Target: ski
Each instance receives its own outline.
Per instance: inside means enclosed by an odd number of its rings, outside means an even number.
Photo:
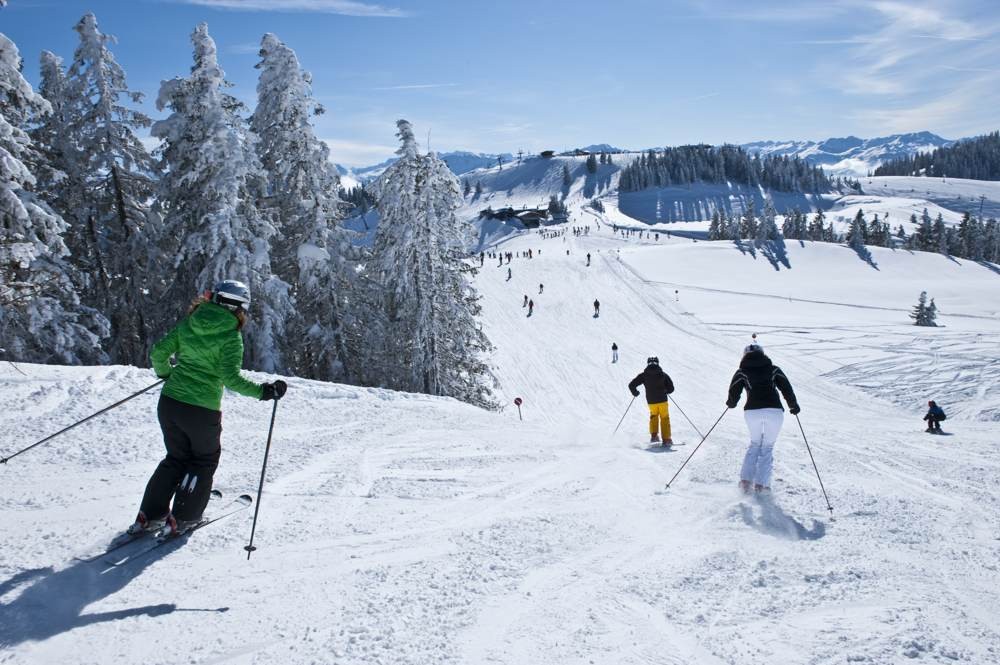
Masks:
[[[113,538],[103,550],[95,554],[89,555],[78,555],[73,558],[77,561],[87,563],[96,561],[116,551],[129,545],[143,540],[148,536],[158,533],[158,530],[147,530],[132,534],[125,531]],[[221,491],[213,489],[210,495],[211,500],[221,499],[223,495]]]
[[[222,513],[210,518],[202,520],[183,533],[175,536],[162,533],[158,533],[154,541],[147,546],[123,558],[115,559],[104,559],[105,563],[117,567],[139,559],[153,552],[162,546],[187,539],[194,532],[244,510],[252,504],[253,499],[248,493],[239,496],[224,508]]]

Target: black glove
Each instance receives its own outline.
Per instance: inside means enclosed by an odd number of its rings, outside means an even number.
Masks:
[[[158,379],[165,380],[169,378],[169,374],[167,375],[160,375],[158,374],[156,375]]]
[[[732,409],[736,408],[738,402],[728,401],[726,403],[727,408]]]
[[[262,386],[263,390],[261,400],[266,401],[274,399],[275,400],[281,399],[287,391],[287,385],[283,380],[278,380],[272,383],[264,383]]]
[[[799,414],[801,409],[800,408],[798,404],[794,405],[789,408],[789,412],[791,415],[795,415]]]
[[[630,390],[630,391],[633,396],[634,397],[638,397],[640,393],[636,390]]]

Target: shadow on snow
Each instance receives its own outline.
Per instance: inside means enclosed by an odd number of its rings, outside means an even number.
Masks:
[[[742,502],[739,507],[742,519],[749,526],[764,534],[795,540],[817,540],[825,536],[826,526],[822,521],[814,520],[811,528],[807,528],[804,524],[787,514],[771,498],[758,498],[757,503],[761,509],[760,515],[756,516],[752,507]]]

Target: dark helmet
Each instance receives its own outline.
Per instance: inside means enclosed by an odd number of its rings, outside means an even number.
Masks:
[[[654,357],[648,357],[647,360],[647,365],[659,365],[659,361],[658,357],[652,356]]]
[[[751,343],[751,344],[745,347],[743,351],[744,355],[755,352],[763,352],[763,347],[759,344],[755,343]]]
[[[934,407],[936,406],[936,402],[932,400],[931,399],[928,403],[929,408],[930,407]]]
[[[216,284],[212,291],[211,297],[211,301],[234,312],[238,310],[248,311],[250,305],[251,299],[249,288],[242,282],[234,280],[225,280]]]

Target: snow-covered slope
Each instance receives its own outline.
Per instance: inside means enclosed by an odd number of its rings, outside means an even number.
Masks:
[[[765,155],[797,156],[813,164],[822,166],[828,174],[835,175],[864,176],[886,161],[950,145],[955,142],[926,131],[866,139],[853,136],[827,139],[823,141],[763,141],[748,143],[742,146],[750,152]]]
[[[454,401],[293,379],[279,409],[253,558],[245,558],[250,512],[238,514],[148,558],[117,568],[73,561],[131,519],[146,479],[161,453],[153,396],[143,396],[0,468],[0,663],[471,663],[738,663],[742,665],[798,663],[996,662],[1000,647],[997,559],[1000,555],[1000,462],[996,454],[1000,372],[999,274],[987,267],[937,256],[873,249],[877,270],[842,247],[809,243],[787,247],[788,268],[717,242],[623,240],[592,212],[574,208],[575,223],[592,227],[587,237],[522,234],[501,245],[517,256],[507,270],[488,262],[477,278],[506,410],[487,414]],[[788,419],[777,446],[774,502],[743,499],[733,487],[746,436],[740,413],[728,411],[668,492],[664,485],[724,410],[725,390],[751,330],[790,376],[803,408],[801,418],[837,518],[831,521],[796,423]],[[148,369],[0,366],[0,448],[7,454],[153,381]],[[229,496],[256,489],[270,405],[231,395],[225,398],[224,454],[215,484]],[[656,354],[677,384],[672,413],[677,452],[647,451],[645,406],[639,398],[612,435],[630,400],[625,384]],[[908,326],[906,311],[923,287],[938,299],[943,329]],[[922,434],[920,417],[927,398],[937,398],[949,413],[947,438]],[[536,302],[532,317],[520,305],[525,293]],[[610,363],[611,341],[621,346],[621,362]],[[523,397],[523,422],[509,401]]]

